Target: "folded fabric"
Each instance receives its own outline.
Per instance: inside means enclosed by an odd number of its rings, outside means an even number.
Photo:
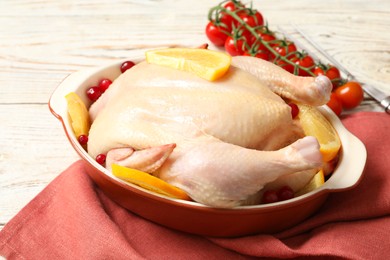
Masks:
[[[323,207],[314,215],[300,224],[277,234],[269,235],[261,234],[237,238],[214,238],[192,235],[176,231],[148,221],[128,211],[109,199],[92,181],[85,172],[82,161],[77,161],[62,173],[8,223],[0,233],[0,254],[8,259],[185,259],[243,259],[259,257],[278,258],[316,257],[330,259],[338,258],[357,259],[390,259],[390,157],[389,148],[390,116],[384,113],[372,112],[360,112],[343,118],[344,125],[366,145],[368,156],[366,171],[363,179],[357,187],[351,190],[330,195]]]

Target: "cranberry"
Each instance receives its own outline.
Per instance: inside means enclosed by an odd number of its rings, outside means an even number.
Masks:
[[[103,79],[99,82],[98,86],[102,92],[105,92],[109,87],[112,83],[112,81],[108,79]]]
[[[278,201],[278,195],[276,191],[272,190],[268,190],[266,191],[265,191],[262,198],[262,202],[266,204],[269,203],[273,203]]]
[[[291,114],[293,119],[299,114],[299,110],[298,106],[294,103],[290,103],[288,104],[291,108]]]
[[[135,63],[131,61],[126,61],[122,63],[120,67],[121,72],[123,73],[127,70],[131,68],[135,65]]]
[[[95,86],[88,88],[86,92],[87,95],[89,99],[93,102],[95,102],[102,94],[103,93],[99,87]]]
[[[106,159],[106,155],[104,154],[100,154],[96,156],[96,160],[99,164],[103,165],[105,163]]]
[[[287,186],[282,186],[277,192],[277,194],[279,201],[287,200],[289,199],[294,198],[294,192],[291,187]]]
[[[86,135],[80,135],[78,138],[79,143],[82,145],[86,145],[88,141],[88,136]]]

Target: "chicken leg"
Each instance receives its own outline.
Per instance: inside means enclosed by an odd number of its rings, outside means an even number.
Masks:
[[[319,151],[319,145],[315,137],[307,136],[284,148],[276,151],[262,151],[245,148],[220,141],[215,139],[211,141],[207,138],[179,151],[170,155],[157,172],[158,177],[184,190],[196,201],[215,207],[229,208],[240,205],[250,196],[262,189],[264,185],[277,179],[278,177],[304,170],[316,168],[322,166],[322,157]],[[139,168],[139,162],[132,163],[131,157],[132,153],[128,157],[116,156],[117,153],[123,153],[124,148],[112,150],[108,153],[108,161],[132,168]],[[159,147],[165,150],[169,155],[172,150],[172,146]],[[145,160],[154,165],[150,158],[145,155]],[[162,158],[156,158],[157,162]]]
[[[275,93],[282,97],[310,105],[317,106],[325,104],[329,101],[332,88],[331,81],[326,76],[308,77],[303,77],[294,75],[274,64],[258,58],[245,56],[237,56],[232,58],[232,65],[250,73],[255,76]]]

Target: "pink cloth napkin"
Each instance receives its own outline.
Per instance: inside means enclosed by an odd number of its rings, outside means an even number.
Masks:
[[[8,259],[197,259],[243,259],[255,257],[284,258],[304,257],[333,259],[337,258],[360,259],[390,259],[390,116],[383,113],[369,112],[361,112],[343,118],[343,122],[347,128],[364,142],[368,151],[367,169],[362,182],[352,190],[331,195],[319,212],[297,226],[274,235],[261,234],[237,238],[214,238],[192,235],[172,230],[145,220],[122,208],[108,198],[91,180],[86,174],[81,161],[77,161],[61,174],[11,220],[0,233],[0,254]]]

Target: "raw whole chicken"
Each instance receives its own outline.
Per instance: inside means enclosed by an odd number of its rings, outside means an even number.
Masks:
[[[150,173],[187,192],[193,200],[213,207],[229,208],[245,204],[267,184],[281,177],[306,170],[313,170],[321,166],[322,160],[317,140],[313,137],[304,137],[303,132],[296,121],[292,119],[290,107],[285,100],[304,103],[316,106],[324,104],[328,101],[332,85],[327,77],[297,77],[271,63],[252,57],[233,57],[229,70],[221,79],[211,82],[190,73],[152,64],[141,62],[117,78],[107,91],[90,107],[90,116],[93,121],[89,134],[88,151],[93,158],[102,153],[107,154],[106,167],[110,169],[111,164],[114,163]]]

